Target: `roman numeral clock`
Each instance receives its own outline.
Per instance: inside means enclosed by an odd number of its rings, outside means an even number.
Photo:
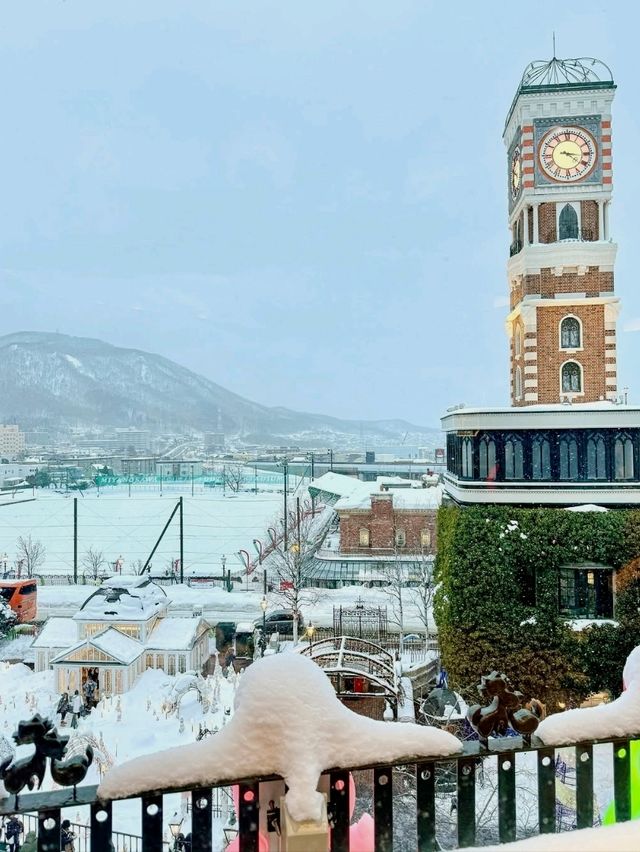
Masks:
[[[609,217],[612,190],[611,107],[616,88],[607,66],[595,59],[553,60],[531,63],[525,71],[508,114],[503,138],[507,147],[508,202],[511,236],[508,266],[510,309],[506,322],[510,351],[510,403],[519,406],[539,403],[588,402],[617,398],[616,345],[616,321],[619,304],[614,292],[614,265],[617,246],[610,236]]]

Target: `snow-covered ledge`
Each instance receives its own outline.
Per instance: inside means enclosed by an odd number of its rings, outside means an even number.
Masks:
[[[282,654],[263,658],[250,666],[242,676],[236,695],[234,717],[220,732],[202,741],[131,760],[109,771],[98,789],[98,797],[103,800],[120,799],[165,789],[193,788],[224,784],[243,779],[275,774],[283,777],[289,788],[286,799],[289,812],[295,821],[320,821],[324,799],[317,789],[321,773],[332,768],[352,768],[378,763],[408,763],[423,759],[449,756],[461,752],[462,744],[456,737],[435,728],[379,722],[357,715],[342,705],[325,673],[309,658],[296,654]]]
[[[640,645],[630,653],[624,668],[623,675],[625,690],[614,702],[589,708],[578,708],[551,715],[541,722],[536,732],[537,737],[546,745],[554,746],[566,745],[590,740],[624,738],[640,738]]]

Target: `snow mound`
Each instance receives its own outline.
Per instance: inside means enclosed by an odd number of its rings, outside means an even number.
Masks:
[[[551,715],[541,722],[536,733],[545,745],[561,745],[581,742],[588,740],[621,737],[640,737],[640,645],[630,653],[624,668],[623,678],[626,689],[616,700],[610,703],[588,708],[578,708]]]
[[[497,846],[482,847],[483,852],[531,852],[540,852],[541,848],[548,852],[602,852],[610,850],[617,852],[636,852],[640,847],[640,828],[635,820],[610,826],[584,829],[544,835],[544,839],[539,836],[532,837],[522,840]]]
[[[342,705],[325,673],[309,658],[295,654],[281,654],[263,658],[251,665],[243,675],[236,693],[234,715],[229,723],[213,737],[132,760],[112,769],[105,777],[98,791],[99,798],[107,800],[125,798],[164,787],[189,788],[228,783],[237,779],[273,774],[281,775],[289,787],[287,802],[292,817],[297,821],[319,820],[323,796],[316,789],[322,772],[329,769],[363,766],[374,763],[411,762],[416,759],[448,756],[462,751],[461,741],[446,732],[433,728],[375,721],[355,714]]]

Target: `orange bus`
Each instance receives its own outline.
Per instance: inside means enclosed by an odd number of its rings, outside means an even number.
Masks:
[[[37,581],[31,577],[27,579],[13,580],[0,580],[0,595],[4,600],[17,615],[17,619],[18,623],[27,623],[35,620],[37,613]]]

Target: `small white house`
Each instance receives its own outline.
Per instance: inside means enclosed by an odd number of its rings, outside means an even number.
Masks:
[[[202,618],[168,617],[169,600],[161,587],[142,576],[117,576],[105,581],[91,594],[72,618],[50,618],[34,642],[36,672],[52,667],[56,673],[56,688],[60,693],[80,691],[88,678],[94,680],[99,691],[105,694],[118,694],[129,690],[139,675],[148,668],[160,668],[170,675],[192,670],[200,671],[209,656],[209,625]]]

